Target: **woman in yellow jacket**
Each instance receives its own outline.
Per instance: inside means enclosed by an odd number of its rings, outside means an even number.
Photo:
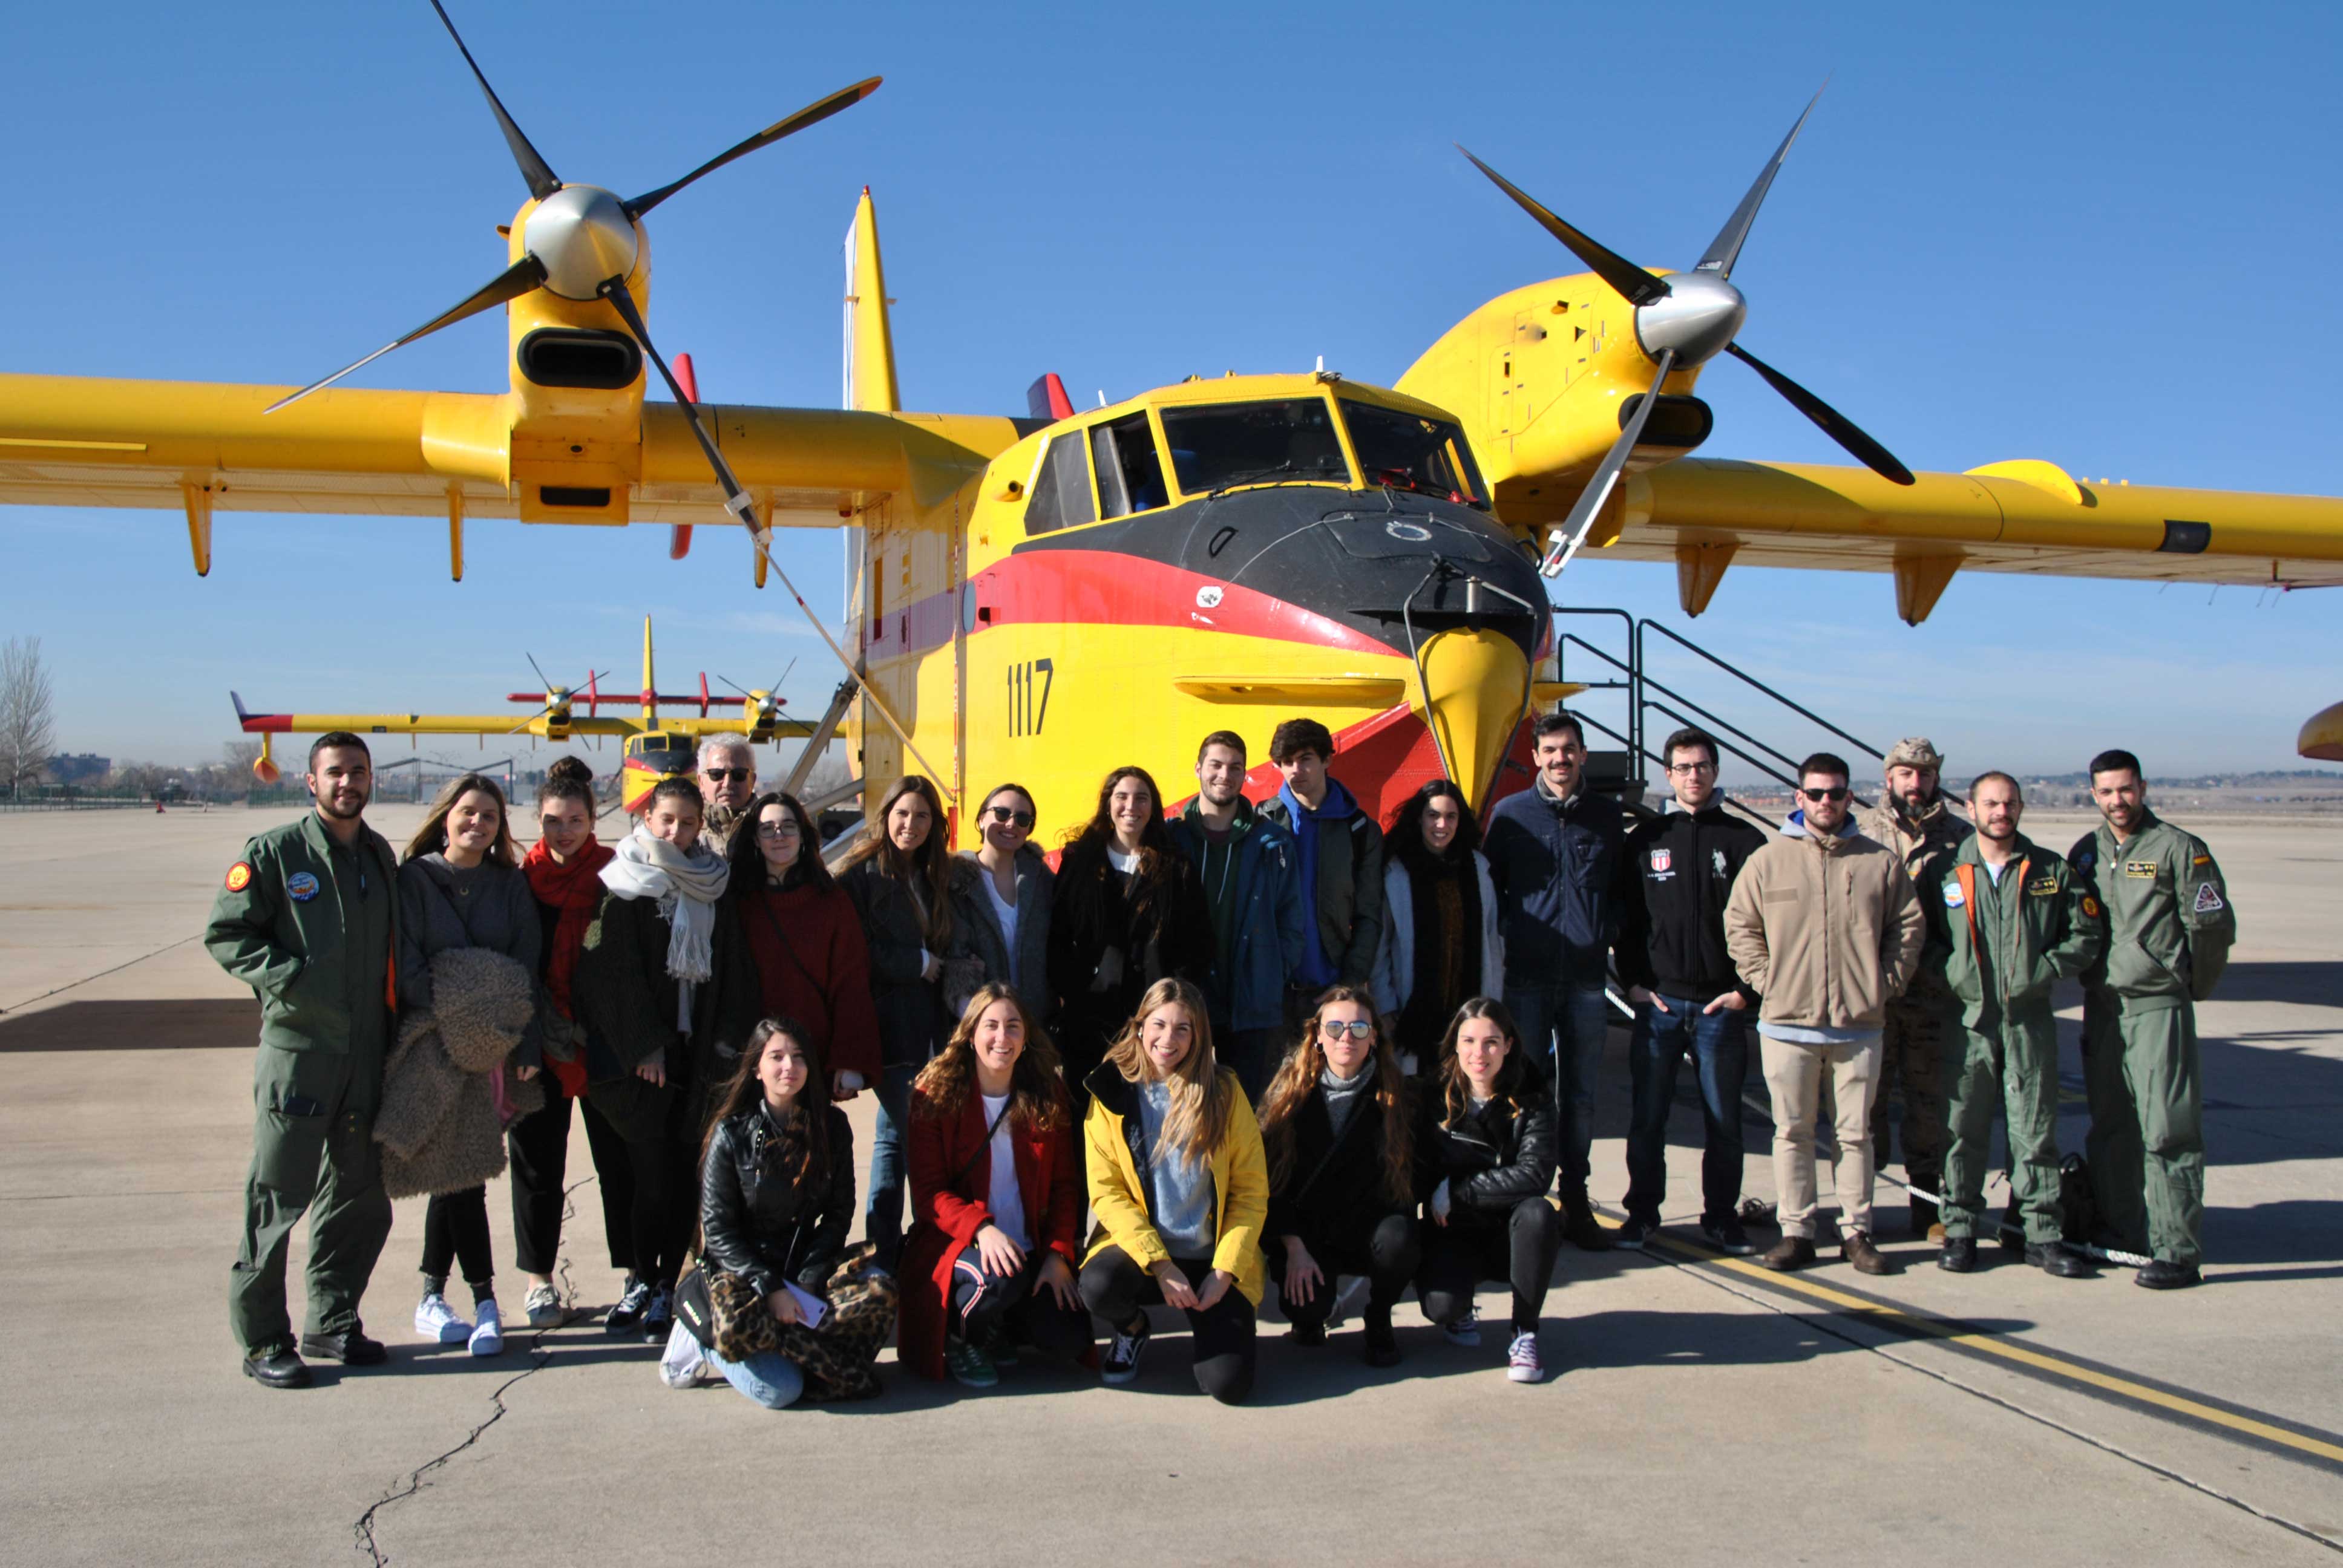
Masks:
[[[1234,1072],[1217,1066],[1203,995],[1187,981],[1166,978],[1152,984],[1085,1086],[1091,1099],[1085,1127],[1089,1197],[1096,1221],[1078,1282],[1086,1305],[1115,1329],[1101,1371],[1105,1382],[1124,1384],[1135,1379],[1150,1332],[1145,1308],[1160,1302],[1180,1309],[1189,1321],[1198,1386],[1222,1403],[1241,1403],[1252,1391],[1256,1357],[1254,1311],[1264,1287],[1261,1238],[1269,1203],[1266,1168],[1258,1124]]]

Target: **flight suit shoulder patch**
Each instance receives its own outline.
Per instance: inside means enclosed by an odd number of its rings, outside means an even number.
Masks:
[[[2207,880],[2198,887],[2193,904],[2193,912],[2199,915],[2217,914],[2222,911],[2226,907],[2218,888],[2212,880]]]
[[[1965,895],[1957,880],[1948,879],[1942,885],[1943,897],[1946,907],[1956,909],[1963,907],[1966,901]]]
[[[255,874],[252,865],[246,860],[239,859],[227,869],[224,880],[226,890],[231,893],[241,893],[251,884]]]
[[[2087,919],[2098,920],[2103,912],[2100,905],[2094,896],[2085,893],[2080,901],[2081,910]]]
[[[314,899],[319,891],[319,881],[314,874],[305,870],[294,873],[287,879],[286,889],[287,895],[297,902],[306,902]]]
[[[2212,859],[2208,853],[2197,852],[2192,857],[2192,865],[2196,867],[2204,867],[2212,864]]]

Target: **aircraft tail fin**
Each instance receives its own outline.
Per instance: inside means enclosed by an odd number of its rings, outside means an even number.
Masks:
[[[842,407],[863,411],[895,412],[900,407],[887,298],[872,199],[868,186],[863,189],[845,246],[846,273]]]
[[[1057,373],[1051,372],[1037,379],[1028,389],[1029,412],[1033,418],[1055,421],[1070,417],[1074,411],[1061,379]]]

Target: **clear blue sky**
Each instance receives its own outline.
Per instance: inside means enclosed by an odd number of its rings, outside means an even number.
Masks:
[[[1835,77],[1771,197],[1736,276],[1754,303],[1745,339],[1925,469],[2028,456],[2137,482],[2343,494],[2332,380],[2343,312],[2327,275],[2338,238],[2343,22],[2327,6],[1884,7],[1443,5],[1111,7],[787,6],[720,0],[679,8],[450,0],[477,56],[557,172],[628,191],[661,184],[803,101],[873,72],[888,85],[860,108],[715,176],[657,214],[653,327],[668,351],[691,350],[711,398],[833,407],[839,398],[840,244],[861,185],[877,196],[907,405],[1015,413],[1036,374],[1058,369],[1082,403],[1202,373],[1328,367],[1387,384],[1444,327],[1493,294],[1575,267],[1449,147],[1459,139],[1607,244],[1649,265],[1688,265],[1824,75]],[[0,116],[11,312],[0,368],[97,375],[299,383],[387,341],[492,276],[522,185],[467,73],[423,0],[370,5],[19,7]],[[666,561],[664,533],[473,526],[467,582],[448,584],[438,522],[221,516],[211,578],[193,578],[177,514],[1,509],[0,635],[39,634],[55,675],[65,749],[190,761],[233,736],[229,686],[258,707],[472,710],[529,683],[524,649],[558,671],[634,673],[639,616],[655,612],[670,681],[703,667],[760,685],[796,655],[792,704],[817,709],[836,678],[778,589],[752,589],[745,540],[707,529],[688,563]],[[1964,576],[1921,629],[1900,625],[1885,576],[1735,571],[1697,624],[1676,613],[1673,568],[1592,559],[1572,568],[1561,598],[1659,616],[1793,689],[1869,740],[1932,732],[1956,770],[2076,768],[2098,745],[2130,744],[2158,771],[2290,766],[2299,721],[2343,693],[2343,619],[2330,596]],[[1718,414],[1710,455],[1840,462],[1836,449],[1739,367],[1718,363],[1700,385]],[[502,321],[488,317],[378,362],[355,385],[500,388]],[[821,604],[838,602],[837,535],[787,536],[783,560]]]

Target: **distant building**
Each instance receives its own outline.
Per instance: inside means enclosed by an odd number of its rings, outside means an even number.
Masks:
[[[111,771],[111,759],[92,754],[55,755],[46,764],[47,775],[52,781],[60,785],[75,785],[98,782]]]

